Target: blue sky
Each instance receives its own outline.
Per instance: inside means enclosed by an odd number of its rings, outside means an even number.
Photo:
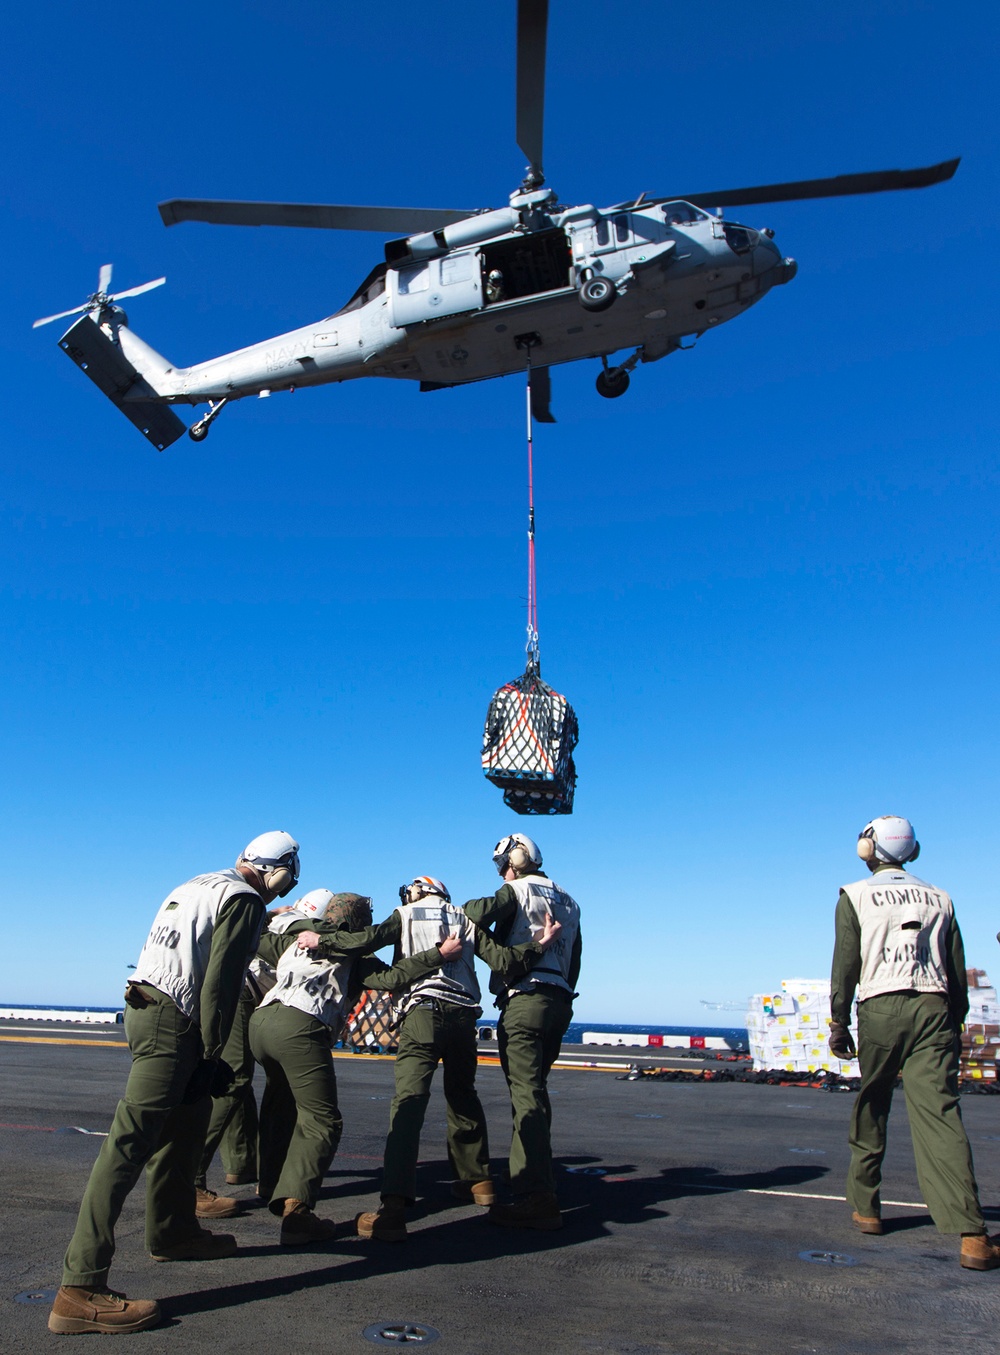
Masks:
[[[254,833],[283,826],[302,841],[303,885],[370,892],[388,911],[403,878],[433,872],[461,899],[493,890],[490,847],[503,832],[526,827],[585,912],[586,959],[577,1011],[583,1021],[700,1022],[700,999],[739,1000],[789,977],[827,973],[837,884],[860,874],[853,838],[873,813],[908,813],[925,847],[919,870],[954,894],[971,963],[996,971],[996,677],[997,358],[995,7],[897,3],[706,10],[638,0],[627,9],[551,0],[546,173],[563,201],[594,203],[964,158],[953,182],[924,192],[730,210],[730,218],[772,227],[800,276],[696,347],[638,372],[623,400],[600,400],[592,362],[553,372],[555,424],[536,436],[542,670],[580,715],[578,808],[571,818],[519,820],[478,772],[479,734],[491,690],[520,671],[523,654],[525,471],[520,380],[423,395],[408,383],[360,382],[235,406],[200,446],[184,439],[160,456],[57,350],[58,325],[32,333],[31,320],[83,300],[110,259],[119,287],[167,274],[168,286],[128,304],[135,331],[182,365],[330,314],[382,255],[380,235],[161,226],[158,199],[205,196],[467,207],[502,205],[523,171],[513,134],[513,5],[439,0],[429,20],[411,7],[180,3],[169,7],[23,7],[9,20],[0,83],[7,164],[1,188],[8,292],[0,358],[6,388],[0,579],[4,638],[0,688],[3,819],[15,845],[3,864],[6,942],[0,1000],[113,1003],[166,890],[191,874],[227,864]]]

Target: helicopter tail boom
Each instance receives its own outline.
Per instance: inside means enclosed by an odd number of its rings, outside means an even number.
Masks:
[[[124,327],[118,333],[125,343],[116,345],[86,313],[60,338],[60,346],[77,365],[158,450],[163,450],[187,432],[186,425],[163,400],[162,394],[156,389],[159,365],[166,372],[167,362]],[[128,342],[135,351],[128,356],[123,349]]]

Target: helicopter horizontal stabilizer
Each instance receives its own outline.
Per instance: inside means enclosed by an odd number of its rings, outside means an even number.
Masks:
[[[158,399],[154,390],[125,357],[120,348],[108,338],[89,315],[83,315],[60,339],[60,346],[97,386],[158,450],[163,450],[181,437],[188,429],[171,408]]]

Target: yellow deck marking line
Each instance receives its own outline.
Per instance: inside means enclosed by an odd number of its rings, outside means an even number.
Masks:
[[[62,1039],[51,1036],[47,1037],[37,1036],[33,1037],[23,1036],[0,1035],[0,1041],[20,1043],[35,1043],[65,1045],[82,1045],[104,1047],[114,1047],[127,1048],[127,1042],[97,1039]]]
[[[743,1193],[804,1199],[832,1201],[846,1203],[847,1197],[825,1194],[798,1192],[774,1189],[734,1187],[720,1186],[686,1182],[682,1183],[689,1188],[720,1193]],[[887,1200],[883,1200],[881,1204],[890,1206],[926,1210],[926,1204]]]

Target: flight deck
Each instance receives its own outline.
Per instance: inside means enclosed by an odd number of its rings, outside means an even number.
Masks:
[[[979,1346],[1000,1323],[1000,1273],[971,1273],[958,1267],[958,1240],[938,1234],[920,1201],[901,1092],[895,1103],[884,1187],[885,1237],[856,1234],[843,1195],[851,1095],[801,1087],[706,1081],[623,1080],[614,1068],[561,1067],[551,1075],[553,1133],[565,1227],[551,1234],[491,1227],[481,1210],[451,1198],[439,1077],[424,1127],[418,1187],[421,1197],[403,1244],[364,1242],[352,1234],[354,1214],[377,1206],[379,1171],[393,1085],[391,1057],[342,1055],[335,1064],[346,1131],[316,1209],[340,1225],[332,1242],[299,1250],[278,1246],[278,1224],[248,1186],[224,1187],[218,1162],[208,1184],[245,1200],[245,1215],[213,1225],[238,1236],[238,1256],[210,1263],[154,1264],[143,1247],[143,1191],[137,1186],[123,1212],[110,1284],[133,1297],[160,1300],[166,1324],[123,1340],[152,1355],[169,1352],[364,1352],[379,1344],[434,1344],[436,1355],[509,1355],[514,1352],[632,1355],[881,1355],[886,1351],[954,1355]],[[127,1077],[129,1059],[121,1026],[66,1026],[0,1021],[0,1160],[3,1174],[2,1349],[5,1355],[27,1355],[76,1338],[49,1335],[45,1318],[87,1177]],[[965,1096],[962,1102],[987,1219],[1000,1229],[1000,1096]],[[502,1172],[510,1105],[500,1067],[485,1062],[477,1084],[489,1120],[495,1173]],[[588,1046],[565,1049],[568,1059],[634,1063],[626,1050],[607,1055]],[[664,1054],[657,1063],[698,1068]]]

